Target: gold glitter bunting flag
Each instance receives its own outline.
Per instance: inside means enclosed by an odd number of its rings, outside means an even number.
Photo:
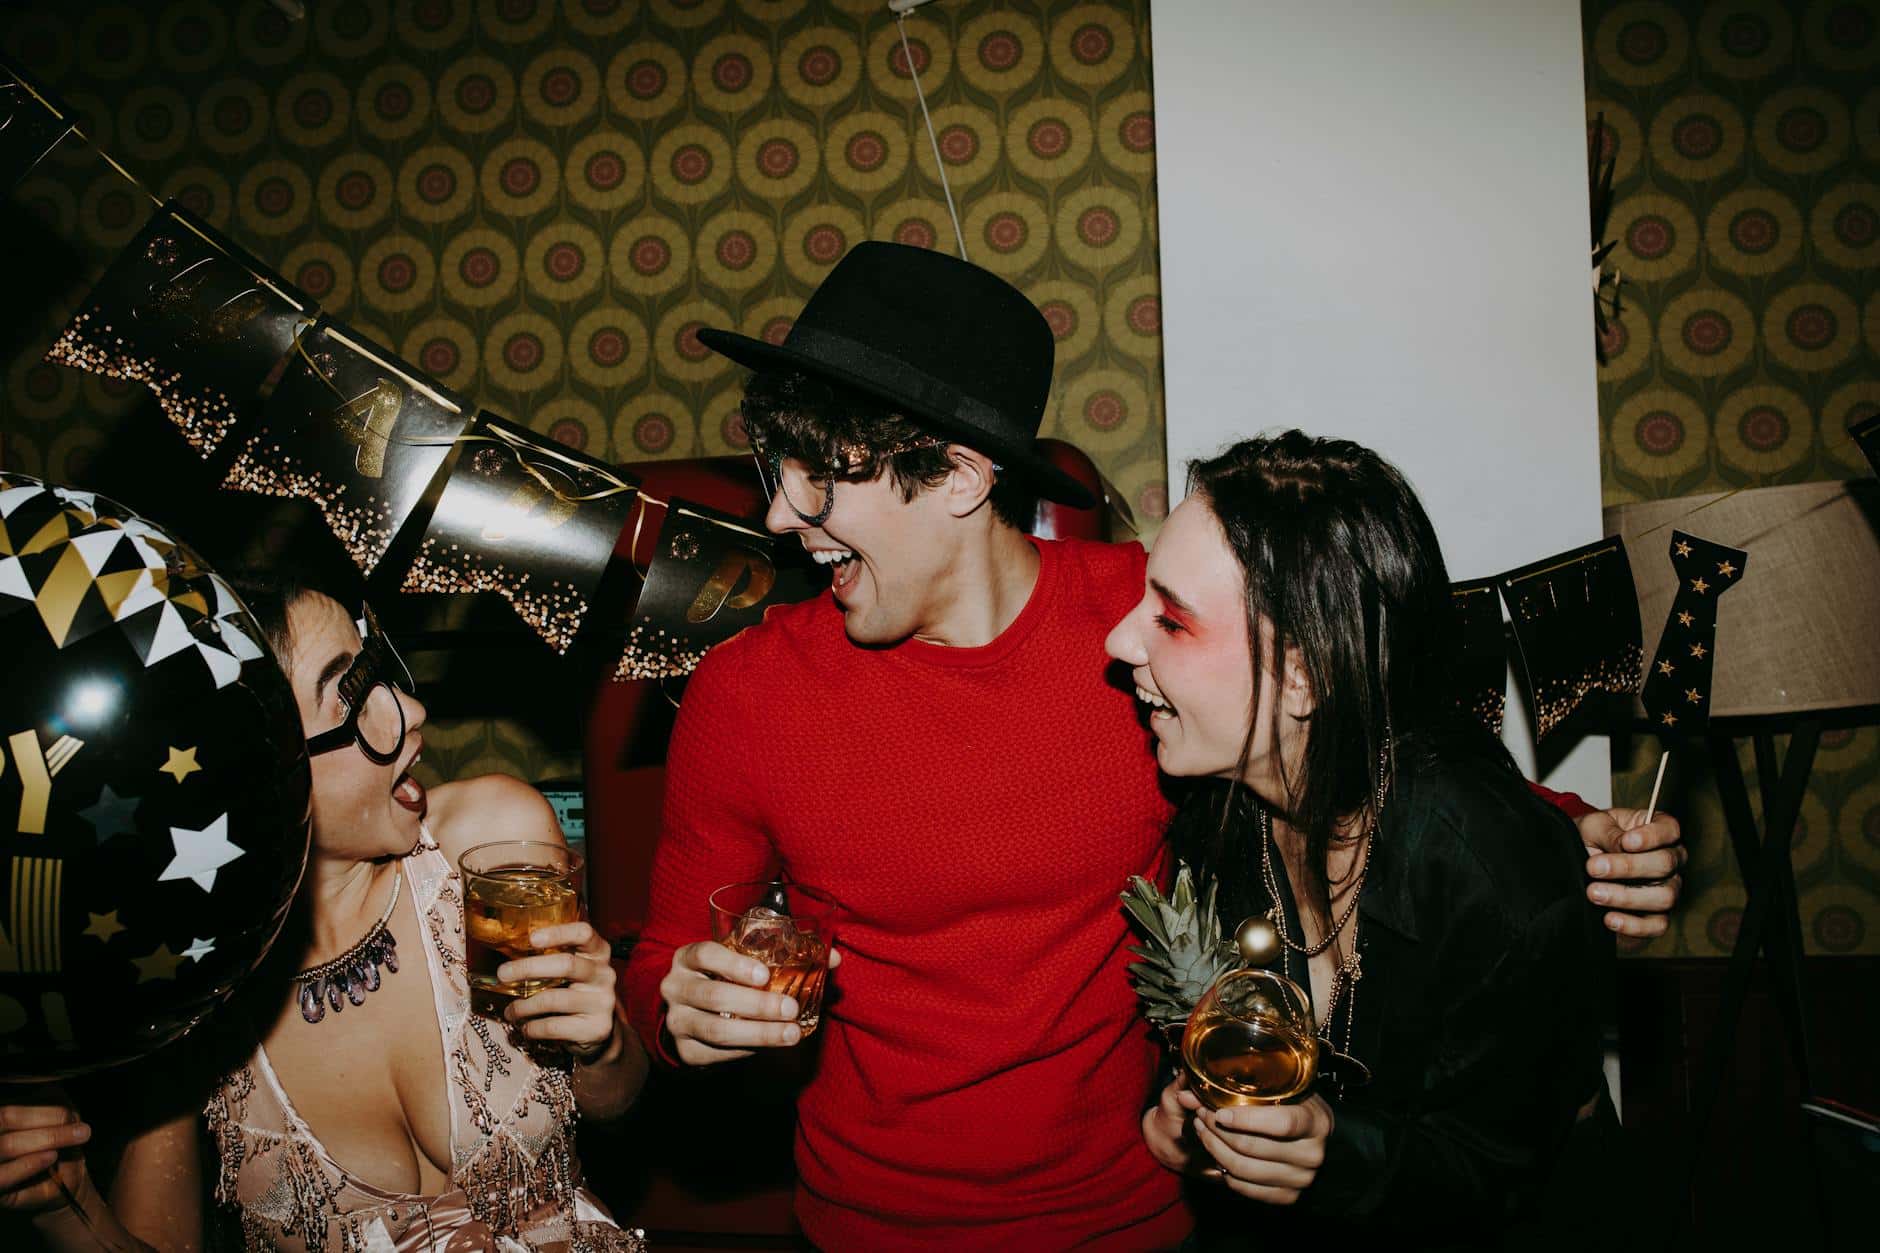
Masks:
[[[1637,597],[1623,544],[1616,538],[1607,538],[1500,575],[1496,580],[1507,605],[1527,678],[1537,742],[1555,729],[1594,691],[1631,694],[1638,690],[1643,654]]]
[[[65,112],[54,100],[31,84],[25,75],[0,58],[0,190],[9,190],[74,129]]]
[[[227,473],[224,486],[235,490],[310,499],[363,573],[371,574],[396,534],[417,507],[455,439],[472,420],[473,407],[355,331],[324,319],[301,335],[279,383]]]
[[[781,561],[775,538],[727,514],[677,499],[671,501],[631,622],[628,639],[614,674],[617,681],[688,676],[709,649],[759,621],[770,606],[810,599],[822,585],[801,562]]]
[[[1458,644],[1455,700],[1498,735],[1504,720],[1507,659],[1500,600],[1494,579],[1451,584],[1451,590]]]
[[[312,302],[213,228],[172,201],[165,204],[108,269],[46,355],[47,361],[142,384],[152,390],[165,414],[205,459],[213,454],[233,427],[254,409],[258,389],[290,349],[298,332],[312,318]]]
[[[1740,582],[1748,557],[1747,552],[1674,530],[1668,551],[1678,586],[1640,696],[1650,724],[1660,735],[1701,734],[1708,726],[1716,662],[1718,598]]]
[[[458,442],[462,445],[401,590],[424,593],[495,592],[509,601],[514,611],[558,653],[566,651],[578,633],[637,495],[636,485],[612,468],[486,412]]]

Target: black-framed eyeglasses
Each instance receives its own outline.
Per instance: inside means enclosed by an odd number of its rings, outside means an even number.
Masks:
[[[752,440],[752,451],[767,498],[774,500],[779,494],[806,525],[817,527],[825,523],[833,510],[836,483],[841,475],[833,469],[817,476],[809,474],[794,457],[796,467],[786,467],[782,453],[764,450],[758,441]],[[915,449],[944,445],[948,440],[924,434],[874,454],[884,460]],[[866,449],[845,450],[844,459],[850,473],[870,455]]]
[[[410,672],[381,629],[370,606],[363,606],[357,625],[362,639],[360,651],[337,681],[337,693],[346,712],[344,720],[337,726],[309,737],[305,743],[310,757],[341,749],[355,743],[368,758],[381,766],[397,760],[405,741],[405,712],[397,693],[413,694],[415,687]],[[382,717],[372,726],[363,717],[377,688],[386,688],[386,697],[394,712],[390,718]]]

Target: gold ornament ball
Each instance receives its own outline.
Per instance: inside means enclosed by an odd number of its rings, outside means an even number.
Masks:
[[[1235,937],[1236,945],[1241,956],[1250,965],[1263,966],[1272,962],[1279,953],[1280,939],[1276,928],[1270,920],[1262,916],[1255,915],[1244,920],[1237,929]]]

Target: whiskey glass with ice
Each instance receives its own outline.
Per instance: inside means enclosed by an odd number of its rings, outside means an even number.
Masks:
[[[805,1039],[819,1026],[832,938],[833,902],[819,890],[801,884],[774,882],[735,883],[717,889],[709,897],[713,939],[734,951],[763,962],[769,970],[768,990],[792,997],[798,1005],[797,1023]]]

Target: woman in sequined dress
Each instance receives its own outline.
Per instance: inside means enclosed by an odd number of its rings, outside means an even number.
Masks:
[[[567,984],[512,1003],[499,1020],[472,1013],[464,959],[463,892],[454,864],[464,848],[496,839],[563,840],[550,808],[531,787],[495,774],[425,790],[409,773],[421,750],[424,713],[388,646],[331,597],[289,581],[250,581],[239,588],[287,671],[309,736],[313,781],[313,844],[293,924],[237,999],[217,1017],[215,1034],[240,1046],[220,1063],[202,1114],[214,1147],[213,1222],[228,1221],[248,1249],[412,1252],[423,1249],[624,1253],[644,1248],[638,1233],[622,1230],[582,1183],[573,1140],[577,1118],[612,1119],[630,1108],[647,1074],[643,1050],[618,1013],[607,946],[585,921],[535,932],[536,948],[561,950],[508,963],[501,978],[565,978]],[[171,1120],[132,1141],[106,1205],[72,1154],[59,1168],[86,1212],[75,1214],[46,1175],[0,1194],[0,1206],[37,1212],[33,1223],[52,1247],[98,1249],[99,1237],[166,1249],[199,1247],[203,1231],[193,1117]],[[33,1139],[34,1151],[72,1148],[90,1132],[73,1121]],[[316,1002],[296,973],[333,971]]]

